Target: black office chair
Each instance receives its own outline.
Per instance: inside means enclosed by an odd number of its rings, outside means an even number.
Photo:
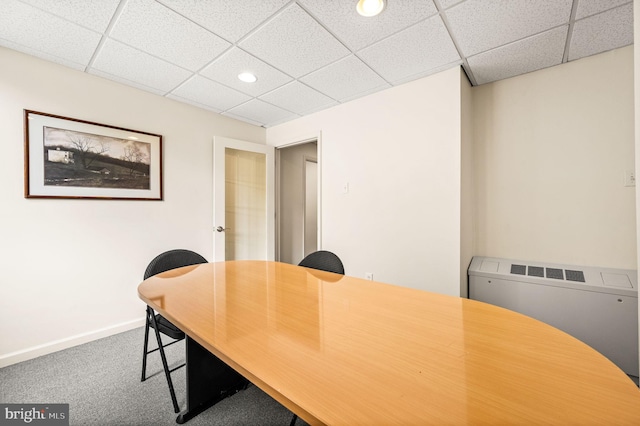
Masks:
[[[175,412],[179,413],[179,408],[170,374],[174,371],[184,366],[184,363],[170,370],[169,370],[165,353],[164,348],[185,339],[185,334],[168,320],[159,314],[155,314],[154,310],[147,305],[142,372],[141,382],[146,380],[146,367],[147,355],[156,351],[160,352],[162,362],[169,388]],[[175,249],[163,253],[157,256],[149,263],[144,274],[144,280],[165,271],[177,268],[196,264],[207,263],[207,260],[199,254],[189,250],[181,249]],[[154,328],[157,341],[158,347],[150,351],[148,349],[149,327]],[[168,343],[163,345],[160,332],[173,340]]]
[[[335,273],[344,275],[344,267],[338,256],[331,252],[323,250],[319,250],[308,255],[298,264],[301,266]]]
[[[308,254],[299,264],[299,266],[336,273],[339,274],[344,275],[344,268],[343,264],[338,256],[331,252],[322,250]],[[294,426],[298,418],[296,414],[294,414],[289,426]]]

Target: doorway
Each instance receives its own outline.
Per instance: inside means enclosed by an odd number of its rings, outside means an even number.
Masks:
[[[276,180],[277,194],[276,198],[277,236],[277,261],[293,264],[297,264],[308,254],[320,248],[318,215],[319,207],[319,189],[318,147],[317,140],[286,146],[276,150]]]

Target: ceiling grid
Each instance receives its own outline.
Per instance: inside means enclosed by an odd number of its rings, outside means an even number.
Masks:
[[[486,84],[633,44],[633,1],[626,0],[387,0],[385,11],[369,19],[357,14],[354,0],[99,0],[4,0],[0,14],[0,45],[75,69],[206,109],[260,126],[269,127],[345,102],[454,67],[462,66],[473,85]],[[243,71],[253,72],[258,80],[254,83],[241,82],[236,76]]]

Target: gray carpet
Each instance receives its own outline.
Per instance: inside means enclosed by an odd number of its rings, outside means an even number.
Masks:
[[[173,411],[170,395],[158,352],[149,355],[147,370],[148,380],[140,383],[142,349],[144,336],[144,327],[133,330],[44,356],[0,369],[0,403],[69,403],[70,425],[96,426],[127,425],[138,426],[155,425],[175,425],[176,415]],[[276,425],[287,426],[292,418],[292,413],[255,386],[251,384],[247,389],[227,398],[188,422],[188,426],[213,425]],[[172,374],[178,402],[183,410],[186,406],[185,368],[181,368]],[[184,341],[167,348],[167,356],[170,364],[176,366],[184,361]],[[296,426],[306,425],[299,418]]]

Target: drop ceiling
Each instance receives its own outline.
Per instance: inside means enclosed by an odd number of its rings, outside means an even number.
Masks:
[[[356,0],[3,0],[0,15],[0,45],[89,73],[260,126],[268,127],[385,89],[454,67],[462,66],[472,84],[480,85],[572,61],[633,43],[633,1],[627,0],[388,0],[386,9],[378,17],[364,18],[356,13]],[[241,82],[236,76],[243,71],[253,72],[259,79],[254,83]]]

